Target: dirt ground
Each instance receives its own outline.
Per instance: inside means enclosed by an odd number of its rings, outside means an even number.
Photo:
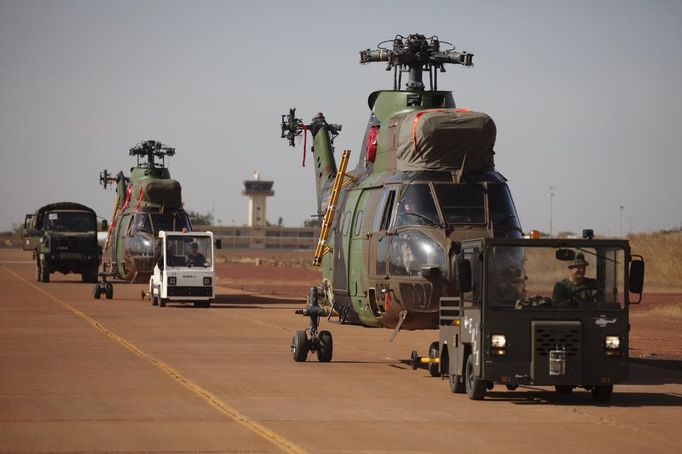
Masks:
[[[252,293],[274,295],[291,298],[300,298],[303,305],[309,287],[320,283],[322,274],[310,265],[312,252],[268,252],[261,254],[254,252],[247,252],[223,257],[226,262],[217,264],[217,276],[221,285],[246,291]],[[682,360],[682,289],[677,293],[659,293],[654,289],[650,291],[645,290],[641,304],[631,306],[630,356],[634,358],[665,359]]]

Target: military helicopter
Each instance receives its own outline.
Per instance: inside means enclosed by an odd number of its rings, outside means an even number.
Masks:
[[[306,308],[297,312],[311,318],[309,329],[294,332],[291,348],[294,361],[305,361],[309,352],[316,352],[320,362],[330,361],[334,350],[330,331],[318,331],[320,318],[336,312],[341,322],[393,329],[390,340],[402,329],[437,329],[440,297],[457,295],[455,275],[457,242],[472,238],[495,237],[519,238],[523,232],[506,180],[494,167],[495,122],[488,115],[458,107],[451,92],[438,90],[438,75],[449,64],[473,67],[473,53],[455,51],[454,45],[419,33],[382,42],[377,49],[360,51],[360,63],[387,62],[386,71],[393,71],[393,90],[374,91],[368,98],[370,114],[356,168],[346,173],[349,151],[344,151],[338,169],[334,155],[334,140],[342,130],[340,125],[328,123],[323,114],[319,112],[308,125],[297,117],[294,109],[282,117],[281,134],[294,147],[296,138],[311,132],[319,217],[324,215],[314,263],[322,267],[324,279],[321,286],[310,288]],[[429,90],[423,83],[428,74]]]
[[[131,170],[129,178],[121,171],[114,176],[104,169],[100,174],[100,182],[106,190],[109,185],[116,185],[116,197],[106,240],[103,248],[104,252],[102,280],[93,290],[96,299],[103,293],[110,299],[113,295],[113,287],[106,281],[107,277],[137,282],[147,281],[151,275],[159,255],[157,248],[158,232],[162,230],[173,231],[191,230],[190,219],[182,207],[181,184],[170,177],[170,173],[165,164],[165,158],[175,155],[175,149],[155,140],[145,140],[130,149],[130,155],[136,157],[138,163]]]

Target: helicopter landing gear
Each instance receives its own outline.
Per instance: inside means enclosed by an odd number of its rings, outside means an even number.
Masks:
[[[106,280],[106,275],[100,273],[101,280],[94,285],[93,290],[93,295],[94,299],[100,299],[101,295],[105,295],[106,299],[112,299],[114,292],[112,283]]]
[[[295,331],[292,339],[291,351],[294,361],[299,362],[305,362],[309,352],[316,352],[317,356],[319,362],[327,362],[331,361],[333,354],[333,341],[332,334],[328,331],[324,330],[318,332],[319,322],[320,318],[326,315],[325,309],[319,305],[319,301],[325,297],[325,293],[316,287],[312,287],[309,292],[306,308],[295,312],[310,318],[310,324],[307,330],[299,330]]]

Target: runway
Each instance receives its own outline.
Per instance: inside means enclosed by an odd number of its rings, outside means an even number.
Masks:
[[[498,386],[481,402],[471,401],[464,395],[450,393],[446,381],[431,377],[426,370],[412,371],[406,362],[412,349],[424,353],[430,342],[438,338],[435,331],[403,332],[390,344],[388,331],[322,322],[334,335],[334,361],[319,364],[312,354],[306,363],[294,363],[289,350],[293,330],[306,328],[308,319],[293,314],[303,300],[259,295],[222,287],[218,288],[219,300],[210,310],[179,305],[160,308],[139,297],[144,285],[116,284],[114,300],[93,300],[90,284],[81,284],[79,275],[52,275],[50,283],[36,283],[30,254],[0,248],[0,452],[215,453],[474,452],[682,452],[682,371],[650,366],[641,360],[630,366],[630,382],[615,387],[613,400],[607,405],[594,404],[589,392],[580,390],[567,397],[557,396],[550,388],[520,387],[514,392]]]

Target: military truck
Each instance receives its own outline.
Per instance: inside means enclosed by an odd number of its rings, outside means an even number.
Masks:
[[[95,211],[88,207],[77,203],[67,202],[47,204],[39,209],[35,213],[25,215],[23,249],[33,251],[33,257],[36,262],[36,280],[40,282],[49,282],[51,273],[58,272],[63,274],[74,273],[81,274],[82,282],[96,282],[98,270],[101,261],[102,251],[97,238],[97,219]],[[103,231],[107,228],[107,224],[104,220],[102,226]]]
[[[596,401],[610,401],[614,384],[628,379],[628,361],[629,305],[640,303],[644,276],[644,263],[641,256],[632,255],[627,240],[594,239],[589,230],[583,239],[512,239],[490,238],[463,241],[455,245],[457,251],[452,268],[459,296],[440,298],[439,341],[434,343],[428,357],[421,358],[413,351],[412,364],[414,368],[424,363],[448,379],[452,393],[467,393],[472,400],[481,400],[495,384],[505,385],[507,389],[514,390],[520,385],[553,385],[558,394],[569,394],[576,388],[588,389]]]

